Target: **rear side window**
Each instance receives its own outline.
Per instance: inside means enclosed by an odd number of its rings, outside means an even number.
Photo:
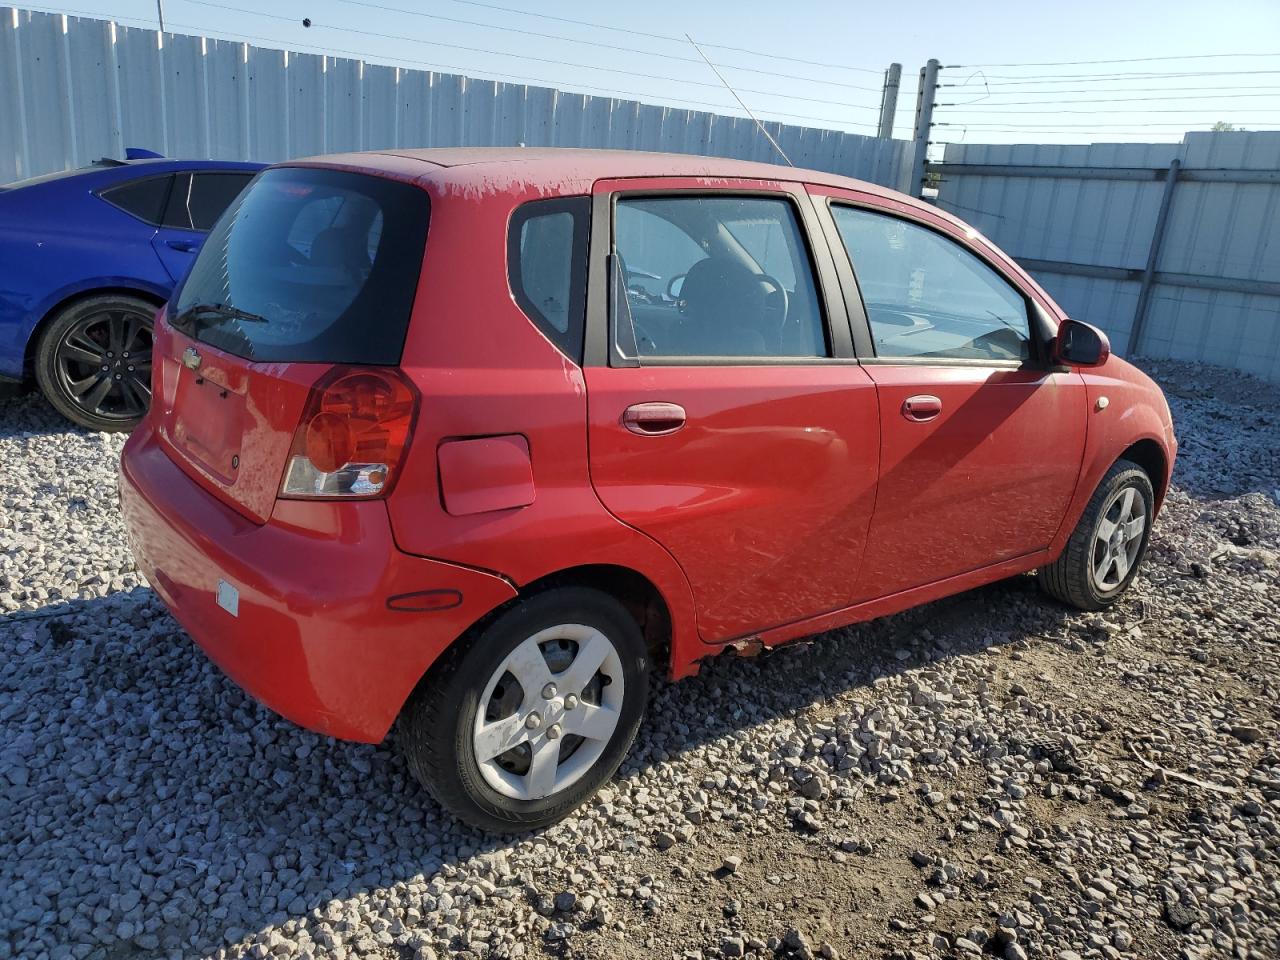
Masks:
[[[566,355],[580,363],[582,356],[590,202],[588,197],[564,197],[530,202],[523,205],[513,214],[508,233],[508,276],[511,289],[519,306]]]
[[[265,172],[235,200],[207,239],[180,293],[173,314],[173,325],[197,339],[253,361],[356,363],[393,366],[400,360],[421,269],[430,211],[427,193],[409,184],[361,174],[320,169],[276,168]]]
[[[103,190],[100,194],[101,198],[130,214],[150,224],[161,224],[166,202],[173,177],[165,175],[133,181]]]
[[[177,175],[165,209],[164,226],[207,232],[212,228],[218,218],[236,198],[253,177],[251,173],[185,173]]]
[[[958,243],[937,232],[902,219],[857,208],[836,205],[831,210],[851,260],[866,309],[877,357],[1025,361],[1033,356],[1027,305],[1023,295],[986,263]]]

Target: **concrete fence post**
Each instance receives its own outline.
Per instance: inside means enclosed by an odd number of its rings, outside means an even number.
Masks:
[[[930,59],[920,73],[914,131],[914,152],[908,191],[911,195],[918,197],[922,196],[926,160],[932,122],[932,114],[936,97],[938,72],[940,65],[938,60]]]
[[[892,63],[886,72],[882,98],[877,136],[881,138],[892,138],[898,96],[900,85],[902,67],[901,63]]]

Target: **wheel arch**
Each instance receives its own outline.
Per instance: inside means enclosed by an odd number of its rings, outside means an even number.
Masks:
[[[1158,512],[1163,502],[1168,483],[1168,462],[1165,451],[1155,439],[1145,438],[1133,443],[1122,452],[1116,460],[1127,460],[1136,464],[1146,472],[1155,492],[1155,502],[1152,513]]]
[[[518,595],[523,598],[552,589],[571,586],[591,588],[611,596],[625,607],[640,627],[649,649],[651,663],[669,671],[671,664],[672,611],[659,588],[645,575],[628,567],[606,563],[595,563],[566,568],[544,576],[521,587]]]
[[[515,595],[491,608],[472,623],[429,664],[395,711],[398,719],[430,681],[431,677],[464,651],[487,627],[508,610],[533,596],[552,590],[573,587],[585,587],[598,590],[618,601],[636,619],[648,648],[651,666],[672,675],[678,666],[673,659],[671,609],[661,591],[649,577],[629,567],[608,563],[589,563],[566,568],[544,575],[517,588]],[[693,671],[686,667],[680,675]]]
[[[477,619],[428,665],[399,709],[401,713],[415,695],[428,681],[431,675],[464,649],[490,624],[508,610],[531,597],[551,590],[570,587],[585,587],[598,590],[618,601],[636,620],[645,639],[653,666],[669,673],[673,670],[671,608],[660,590],[649,577],[629,567],[607,563],[590,563],[557,570],[518,587],[514,596],[490,609]]]
[[[166,301],[167,293],[147,285],[131,285],[127,283],[115,282],[99,286],[79,287],[72,291],[61,293],[60,298],[47,307],[28,335],[24,349],[23,368],[23,381],[31,381],[36,352],[46,329],[60,313],[77,303],[98,296],[132,296],[150,303],[158,310]]]

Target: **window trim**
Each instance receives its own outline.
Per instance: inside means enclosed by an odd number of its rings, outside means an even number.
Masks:
[[[1051,320],[1045,310],[1016,277],[1010,276],[1007,270],[984,251],[967,244],[935,224],[876,203],[823,194],[823,227],[829,241],[839,252],[833,251],[838,267],[847,267],[847,279],[851,285],[852,295],[848,295],[850,319],[860,360],[863,364],[930,367],[943,366],[984,367],[1001,369],[1050,368],[1048,344],[1053,335]],[[835,207],[847,207],[902,221],[930,231],[971,254],[990,269],[1023,299],[1027,314],[1028,330],[1033,355],[1026,360],[944,357],[882,357],[877,355],[869,319],[852,257],[839,232],[834,211]]]
[[[588,300],[586,365],[619,367],[722,366],[749,367],[773,365],[858,364],[854,351],[845,301],[836,271],[836,263],[828,244],[818,243],[824,235],[821,219],[802,182],[778,181],[776,188],[745,187],[650,187],[596,191],[592,196],[592,226],[590,256],[592,284]],[[629,357],[620,352],[612,315],[611,297],[616,207],[620,200],[652,198],[656,199],[687,197],[752,198],[786,202],[790,205],[809,264],[828,354],[821,357],[726,356],[657,356]]]
[[[93,191],[95,197],[139,222],[159,229],[163,228],[163,220],[167,211],[176,178],[181,171],[168,171],[123,180],[104,185]],[[165,188],[164,197],[160,205],[159,221],[153,221],[140,216],[110,199],[106,194],[116,189],[166,177],[169,182]]]
[[[581,366],[583,362],[588,300],[589,260],[592,245],[592,203],[590,195],[578,194],[533,199],[522,202],[513,209],[508,219],[506,245],[506,274],[509,291],[515,303],[530,321],[561,353]],[[525,293],[522,281],[518,283],[520,260],[520,232],[525,223],[537,216],[561,213],[569,213],[573,222],[570,274],[570,303],[567,315],[568,329],[562,332],[549,321]]]

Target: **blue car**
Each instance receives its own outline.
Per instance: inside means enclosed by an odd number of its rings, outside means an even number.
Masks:
[[[238,162],[169,160],[146,151],[130,150],[126,161],[105,159],[88,167],[51,174],[0,186],[0,385],[36,382],[55,408],[76,423],[98,430],[129,430],[141,419],[150,401],[151,330],[154,314],[189,268],[209,229],[263,165]]]

